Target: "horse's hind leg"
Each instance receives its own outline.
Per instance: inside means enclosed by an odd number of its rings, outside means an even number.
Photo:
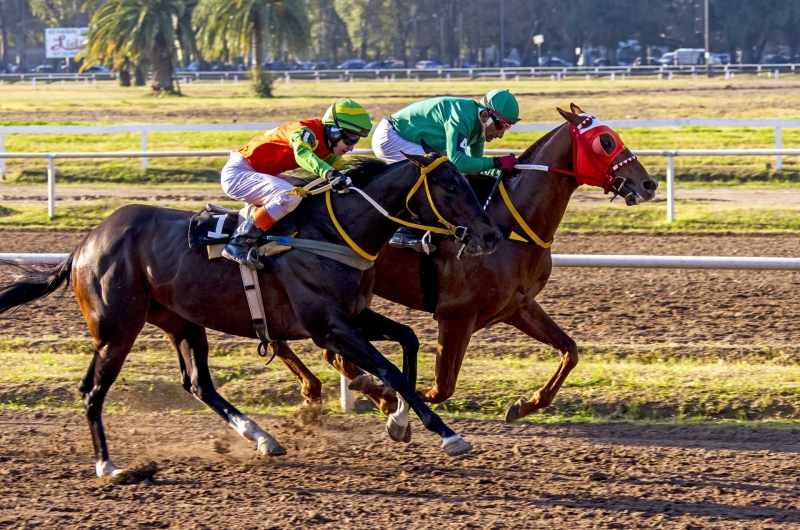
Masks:
[[[92,435],[96,459],[96,472],[98,476],[113,475],[122,472],[113,463],[110,458],[102,421],[102,409],[107,392],[116,379],[135,340],[144,323],[143,318],[139,324],[134,319],[125,322],[124,329],[90,322],[90,328],[95,336],[95,353],[86,375],[80,386],[80,389]],[[112,337],[105,340],[101,337]]]
[[[285,364],[301,384],[301,393],[305,400],[304,405],[308,406],[321,403],[321,392],[322,386],[320,381],[305,365],[295,354],[286,341],[276,341],[269,345],[270,350]]]
[[[244,438],[256,442],[258,450],[263,454],[272,456],[286,454],[285,449],[270,435],[219,395],[213,384],[208,365],[208,343],[205,329],[184,319],[178,315],[160,306],[151,307],[147,321],[165,331],[179,355],[182,383],[185,390],[213,410]]]
[[[511,406],[506,413],[505,420],[511,422],[524,417],[535,411],[549,406],[568,375],[578,362],[578,349],[575,341],[564,332],[541,307],[536,301],[532,300],[528,306],[518,309],[507,322],[531,337],[556,349],[560,355],[560,361],[556,370],[542,388],[536,392],[531,400],[520,399]]]

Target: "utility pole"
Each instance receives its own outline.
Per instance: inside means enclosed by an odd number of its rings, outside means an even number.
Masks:
[[[704,34],[705,50],[706,72],[707,77],[712,77],[711,64],[711,58],[709,46],[709,0],[704,0]]]
[[[504,51],[504,0],[500,0],[500,50],[499,67],[503,68],[503,61],[505,56]]]

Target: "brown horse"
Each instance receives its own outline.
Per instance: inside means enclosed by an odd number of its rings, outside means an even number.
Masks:
[[[492,198],[487,209],[506,237],[496,252],[479,260],[457,260],[460,245],[442,241],[433,259],[440,286],[436,312],[439,330],[434,386],[419,393],[426,402],[441,403],[452,396],[465,353],[474,332],[499,323],[511,325],[531,337],[556,349],[560,354],[559,366],[548,381],[530,400],[520,399],[506,412],[506,421],[514,421],[550,404],[566,378],[578,361],[578,346],[534,300],[548,282],[552,267],[550,245],[572,195],[581,182],[604,186],[616,195],[624,195],[628,206],[651,200],[655,195],[657,183],[611,130],[605,126],[592,145],[578,146],[581,125],[592,125],[589,117],[573,104],[571,113],[558,109],[567,122],[545,135],[520,156],[520,163],[547,166],[551,171],[527,170],[503,177],[503,189],[519,215],[518,219],[499,193]],[[416,310],[425,310],[420,285],[420,257],[414,252],[386,247],[376,262],[377,273],[375,295]],[[326,359],[378,405],[386,415],[396,409],[393,391],[363,375],[360,370],[332,351],[324,351]],[[308,403],[319,399],[319,382],[285,344],[280,346],[277,353],[300,379]],[[581,171],[599,166],[597,178],[593,179],[582,173],[575,175],[582,163]],[[595,149],[585,153],[579,149]]]
[[[103,402],[145,322],[163,329],[178,352],[183,388],[211,408],[242,436],[256,442],[260,453],[274,455],[286,453],[278,442],[216,392],[209,373],[206,328],[238,336],[256,338],[238,267],[225,259],[209,261],[205,249],[189,249],[186,243],[191,212],[137,205],[120,208],[94,229],[60,266],[43,274],[30,270],[25,278],[0,288],[0,313],[46,295],[71,280],[81,310],[95,341],[95,355],[80,387],[94,443],[98,476],[120,473],[110,459],[101,419]],[[422,419],[424,425],[442,437],[444,450],[450,455],[466,453],[472,447],[441,421],[415,393],[415,366],[408,368],[408,379],[369,343],[390,338],[410,346],[406,360],[415,364],[417,343],[414,332],[364,307],[374,283],[374,267],[363,271],[314,254],[296,250],[268,258],[259,276],[270,336],[278,341],[310,338],[319,346],[336,353],[374,375],[396,390]],[[348,174],[362,190],[394,216],[405,212],[407,200],[428,224],[440,217],[467,228],[467,238],[474,255],[495,248],[501,236],[493,222],[481,208],[469,184],[452,163],[427,156],[409,156],[411,160],[389,166],[377,161],[368,162]],[[355,192],[307,198],[279,227],[298,231],[297,237],[345,244],[340,230],[343,226],[353,243],[369,254],[376,254],[389,239],[397,226]],[[388,427],[394,440],[408,438],[410,431],[389,421]]]

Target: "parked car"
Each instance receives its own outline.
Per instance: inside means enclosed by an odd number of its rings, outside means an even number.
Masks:
[[[415,68],[418,69],[435,69],[442,68],[441,64],[434,60],[423,60],[416,63]]]
[[[787,64],[791,63],[791,57],[785,54],[778,53],[776,54],[769,54],[764,56],[761,62],[763,64]]]
[[[712,56],[713,64],[731,64],[731,57],[729,53],[713,53]]]
[[[675,52],[667,52],[662,55],[660,59],[658,59],[658,63],[663,66],[669,66],[674,64],[675,60]]]
[[[388,68],[387,63],[389,61],[380,60],[372,61],[364,65],[364,69],[371,70],[376,70]]]
[[[100,65],[93,65],[83,70],[83,73],[98,74],[105,74],[110,73],[110,69],[104,66]]]
[[[175,68],[176,72],[197,72],[200,70],[200,66],[198,62],[194,61],[185,67],[181,67]]]
[[[39,65],[30,69],[31,74],[32,73],[55,73],[56,69],[51,65],[45,65]]]
[[[296,69],[299,70],[313,70],[315,66],[315,63],[311,62],[301,62],[296,65]]]
[[[573,63],[567,61],[558,57],[554,56],[542,56],[539,61],[539,66],[546,67],[570,67],[574,66]]]
[[[312,69],[315,70],[329,70],[331,69],[331,65],[329,62],[325,61],[319,61],[314,65]]]
[[[516,68],[520,67],[520,63],[519,61],[515,59],[505,58],[502,62],[502,66],[505,67],[512,68]]]
[[[336,67],[339,69],[352,70],[359,69],[363,69],[365,65],[365,61],[358,59],[351,59],[345,61]]]

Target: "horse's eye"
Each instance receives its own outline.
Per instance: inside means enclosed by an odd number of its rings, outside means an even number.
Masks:
[[[443,185],[444,189],[449,193],[453,194],[456,193],[457,189],[457,187],[453,185]]]

